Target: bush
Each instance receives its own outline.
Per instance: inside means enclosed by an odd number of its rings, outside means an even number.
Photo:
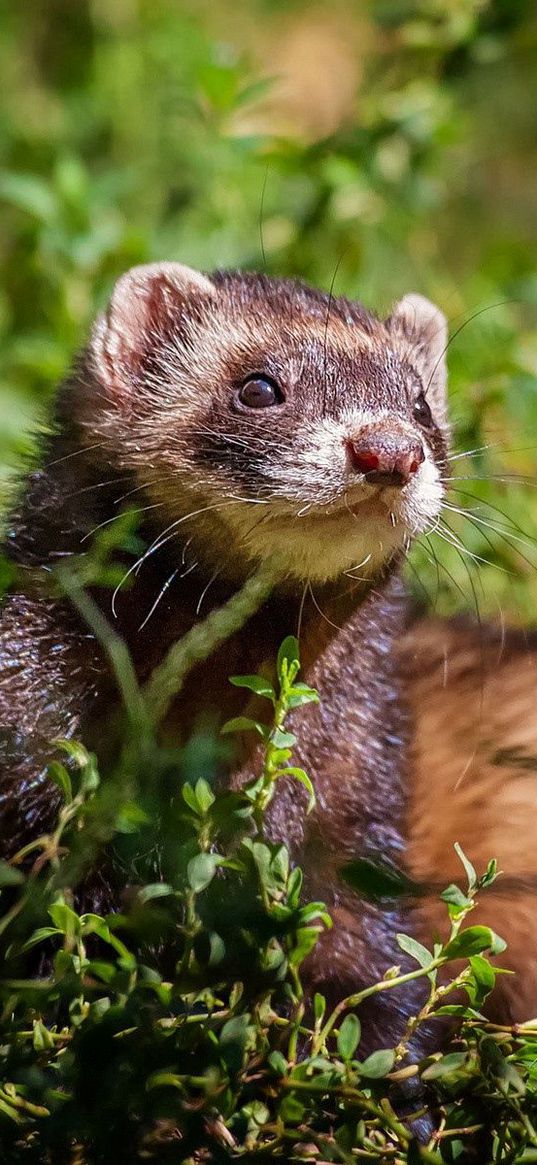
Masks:
[[[318,698],[299,678],[298,644],[290,637],[279,650],[276,687],[260,676],[233,677],[232,682],[264,698],[272,713],[267,724],[242,718],[227,723],[224,732],[255,731],[263,740],[260,775],[238,791],[214,791],[210,774],[215,742],[206,742],[204,774],[188,779],[189,752],[174,754],[150,741],[127,742],[119,765],[101,786],[95,758],[74,742],[58,742],[66,759],[50,763],[49,775],[63,796],[55,831],[32,842],[0,868],[2,966],[0,1038],[0,1142],[6,1162],[95,1163],[149,1161],[191,1164],[245,1159],[302,1161],[453,1162],[464,1158],[500,1162],[537,1160],[536,1109],[537,1028],[531,1023],[511,1028],[488,1023],[481,1009],[499,971],[489,960],[506,946],[487,926],[464,926],[478,896],[496,877],[494,861],[480,877],[460,850],[467,886],[449,886],[443,893],[451,925],[448,938],[430,949],[402,934],[398,944],[414,969],[387,968],[381,981],[341,1001],[330,1014],[321,995],[305,1000],[300,967],[330,920],[322,903],[301,900],[301,870],[291,866],[286,848],[264,837],[264,815],[278,779],[296,779],[307,787],[311,807],[315,796],[308,775],[291,763],[295,738],[284,726],[288,711]],[[360,1057],[360,1003],[420,977],[428,986],[420,1012],[410,1019],[398,1045]],[[121,914],[86,913],[77,903],[76,884],[107,836],[116,862],[128,862],[137,875]],[[457,1017],[457,1035],[448,1050],[411,1063],[407,1048],[418,1027],[439,1016]],[[375,891],[389,898],[408,891],[408,882],[384,881],[378,870]],[[346,874],[358,891],[372,890],[370,872],[355,864]],[[428,1144],[417,1142],[415,1121],[429,1120]],[[402,1088],[420,1084],[413,1103],[403,1103]]]

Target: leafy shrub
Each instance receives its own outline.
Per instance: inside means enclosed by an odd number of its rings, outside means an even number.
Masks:
[[[301,900],[301,870],[291,866],[286,848],[266,839],[263,818],[278,779],[291,777],[307,785],[311,807],[315,795],[307,774],[292,764],[293,735],[285,729],[288,710],[318,699],[315,692],[299,681],[298,643],[290,637],[279,651],[276,687],[260,676],[235,677],[232,682],[265,698],[273,713],[268,723],[240,718],[225,725],[225,731],[255,731],[263,741],[261,772],[239,791],[215,791],[211,781],[211,748],[206,749],[205,774],[185,781],[185,756],[151,746],[139,758],[140,785],[133,800],[133,771],[125,773],[126,757],[102,786],[94,757],[74,742],[60,742],[65,760],[51,762],[49,774],[64,798],[56,828],[0,866],[1,899],[0,1142],[6,1162],[96,1163],[150,1161],[191,1164],[245,1159],[302,1161],[455,1162],[474,1151],[497,1163],[537,1160],[536,1109],[537,1028],[532,1023],[511,1028],[488,1023],[480,1010],[499,972],[488,956],[500,953],[505,944],[488,927],[464,925],[477,897],[496,877],[494,861],[480,878],[461,851],[467,887],[449,886],[443,895],[450,921],[449,937],[429,950],[409,936],[399,935],[400,950],[416,965],[410,972],[388,967],[381,981],[340,1002],[330,1014],[321,995],[305,1001],[300,966],[330,921],[322,903]],[[398,1045],[360,1056],[360,1005],[365,999],[416,978],[423,978],[429,988],[419,1014],[410,1019]],[[128,860],[137,874],[121,913],[85,913],[74,892],[83,866],[95,861],[95,844],[105,831],[116,848],[115,861]],[[451,1048],[409,1063],[408,1042],[421,1025],[446,1014],[460,1025]],[[423,1090],[402,1116],[400,1090],[411,1081]],[[416,1141],[414,1120],[427,1116],[434,1122],[428,1144]]]

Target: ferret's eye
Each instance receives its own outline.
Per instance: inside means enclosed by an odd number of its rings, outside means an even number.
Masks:
[[[433,421],[431,410],[426,400],[423,392],[420,392],[414,405],[414,417],[418,422],[420,424],[426,427],[432,425],[432,419]]]
[[[282,402],[283,398],[283,394],[276,383],[270,379],[263,376],[252,376],[243,383],[239,391],[238,396],[241,403],[251,408],[264,408],[273,406]]]

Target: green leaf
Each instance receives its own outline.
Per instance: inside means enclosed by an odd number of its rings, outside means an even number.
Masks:
[[[463,1052],[454,1052],[445,1055],[434,1063],[425,1068],[421,1074],[422,1081],[431,1082],[441,1082],[443,1086],[453,1089],[455,1087],[459,1088],[465,1085],[469,1077],[479,1075],[479,1064],[475,1053]]]
[[[266,738],[268,731],[265,725],[244,716],[239,716],[229,720],[221,727],[221,733],[226,734],[245,731],[256,731],[261,737]]]
[[[313,784],[309,776],[302,768],[294,767],[289,767],[279,771],[277,776],[289,776],[301,783],[306,789],[309,795],[306,813],[309,814],[315,806],[316,800],[315,792]]]
[[[319,993],[315,993],[313,1002],[314,1010],[314,1016],[317,1023],[321,1022],[325,1013],[326,1007],[326,1001],[324,996]]]
[[[219,1038],[219,1045],[222,1057],[226,1065],[231,1072],[237,1072],[242,1066],[245,1052],[251,1036],[255,1036],[255,1030],[251,1025],[251,1017],[249,1013],[243,1013],[228,1020],[222,1027]]]
[[[306,1110],[305,1106],[294,1093],[290,1093],[284,1097],[279,1107],[279,1118],[286,1124],[300,1124],[304,1117]]]
[[[247,689],[261,697],[267,698],[273,701],[275,700],[275,693],[271,684],[263,677],[256,675],[246,675],[242,676],[236,676],[230,677],[230,681],[234,686]]]
[[[294,679],[300,667],[300,660],[298,640],[293,636],[288,636],[283,641],[278,652],[277,661],[277,672],[281,683],[286,682],[290,676]]]
[[[296,743],[296,737],[293,733],[287,732],[278,728],[274,728],[270,735],[270,743],[278,749],[291,749]]]
[[[314,703],[318,704],[320,702],[318,692],[306,684],[300,683],[294,683],[288,695],[287,703],[289,708],[293,709],[310,703]]]
[[[392,1070],[395,1059],[395,1052],[391,1049],[379,1049],[371,1054],[364,1062],[359,1065],[360,1074],[370,1079],[378,1079],[384,1077]]]
[[[452,883],[443,891],[440,896],[442,900],[448,904],[462,909],[471,905],[470,901],[457,885]]]
[[[475,868],[465,854],[458,842],[454,843],[454,848],[457,855],[462,863],[466,873],[468,881],[468,888],[470,895],[477,885],[477,876]]]
[[[220,855],[212,853],[200,853],[190,860],[187,867],[187,875],[190,886],[197,893],[201,892],[209,885],[213,878],[220,860]]]
[[[276,1050],[271,1052],[268,1058],[269,1065],[278,1076],[286,1076],[288,1069],[288,1064],[283,1055],[280,1051]]]
[[[195,795],[203,815],[206,815],[215,801],[215,796],[207,781],[203,778],[199,778],[196,783],[195,790]]]
[[[301,927],[297,930],[295,946],[292,949],[289,955],[289,963],[293,966],[298,966],[311,951],[317,943],[319,937],[320,931],[318,927]]]
[[[358,1018],[355,1014],[351,1013],[345,1017],[340,1027],[337,1038],[337,1047],[339,1054],[343,1060],[347,1061],[351,1059],[358,1045],[361,1034],[361,1026]]]
[[[488,992],[495,986],[496,974],[495,970],[489,962],[480,955],[470,956],[469,962],[476,982],[482,989]]]
[[[290,873],[287,886],[287,894],[288,904],[293,908],[298,906],[303,882],[303,873],[300,867],[296,866]]]
[[[64,765],[57,761],[51,761],[47,767],[47,776],[62,792],[66,803],[72,803],[72,783],[68,772]]]
[[[21,953],[22,953],[30,949],[34,946],[45,941],[50,937],[63,934],[62,931],[55,927],[46,926],[36,929],[33,933],[23,944],[19,949]]]
[[[443,955],[448,959],[467,958],[472,955],[480,954],[487,949],[499,954],[507,946],[489,927],[476,925],[462,930],[457,937],[447,944],[443,951]]]
[[[54,1040],[51,1033],[41,1020],[34,1020],[33,1025],[33,1034],[32,1041],[34,1049],[38,1052],[47,1051],[54,1048]]]
[[[48,912],[55,926],[64,934],[79,934],[81,930],[81,921],[79,917],[71,907],[64,903],[56,903],[49,907]]]
[[[198,803],[197,797],[191,784],[186,781],[182,787],[181,792],[183,799],[187,805],[194,813],[199,814],[200,810],[200,807]]]
[[[92,757],[81,743],[75,740],[61,738],[57,739],[52,742],[55,746],[65,752],[76,765],[80,769],[84,769],[91,761]]]
[[[424,968],[429,967],[433,959],[432,953],[416,940],[404,934],[397,934],[396,937],[399,947],[407,954],[416,961]]]
[[[154,883],[143,886],[138,892],[138,899],[140,903],[144,904],[149,901],[154,899],[168,896],[174,893],[173,887],[171,885],[164,883]]]

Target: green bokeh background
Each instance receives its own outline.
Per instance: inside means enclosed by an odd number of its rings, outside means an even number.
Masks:
[[[449,349],[454,437],[458,450],[486,447],[473,457],[454,460],[453,471],[463,477],[450,501],[474,509],[472,520],[445,514],[465,553],[435,537],[414,551],[410,577],[444,611],[479,605],[482,612],[535,622],[537,509],[535,471],[537,457],[537,9],[533,0],[398,0],[310,3],[303,0],[196,0],[5,0],[0,10],[1,107],[0,112],[0,354],[0,492],[8,497],[10,480],[45,416],[47,403],[117,275],[132,263],[167,257],[205,268],[238,266],[298,277],[358,298],[382,312],[403,292],[416,289],[438,301],[450,319],[453,340]],[[444,564],[440,569],[430,560],[433,548]]]

